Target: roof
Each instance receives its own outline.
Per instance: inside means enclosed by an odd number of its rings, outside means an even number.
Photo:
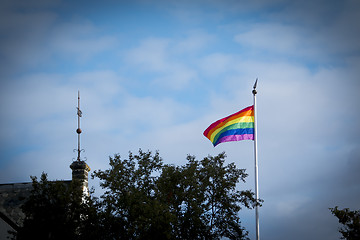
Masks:
[[[30,194],[32,189],[32,182],[27,182],[23,183],[16,183],[0,184],[0,217],[12,227],[16,230],[18,226],[22,226],[22,223],[25,216],[21,209],[21,206],[25,201]]]

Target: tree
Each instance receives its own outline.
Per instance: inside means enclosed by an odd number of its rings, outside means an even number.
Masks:
[[[25,217],[23,225],[14,235],[14,239],[22,240],[23,239],[55,239],[86,239],[90,232],[93,237],[96,232],[97,220],[97,211],[93,201],[82,193],[77,182],[48,181],[47,176],[44,172],[38,182],[37,177],[31,177],[33,188],[29,197],[22,207]]]
[[[240,191],[235,188],[239,181],[244,181],[247,175],[244,169],[237,169],[234,163],[228,165],[224,165],[226,155],[222,153],[215,157],[209,156],[198,162],[192,155],[187,157],[188,162],[184,167],[165,166],[158,182],[159,193],[167,197],[169,208],[176,217],[177,222],[172,225],[178,227],[175,230],[175,235],[177,239],[218,239],[225,237],[232,239],[247,239],[247,231],[242,227],[238,213],[241,209],[241,205],[250,208],[254,207],[257,203],[251,191]]]
[[[330,208],[332,214],[336,216],[341,224],[345,226],[339,229],[339,231],[342,235],[341,239],[354,240],[359,240],[360,238],[360,210],[351,211],[349,208],[345,208],[341,210],[338,209],[338,205],[334,208]]]
[[[119,154],[110,159],[110,169],[103,171],[99,170],[94,172],[93,177],[98,177],[101,181],[101,186],[107,191],[100,197],[103,210],[108,221],[110,239],[220,239],[224,237],[231,239],[247,239],[247,233],[241,224],[238,212],[242,206],[251,208],[260,203],[255,200],[254,195],[251,191],[240,191],[235,188],[239,181],[244,181],[247,175],[244,169],[237,169],[235,164],[224,165],[226,155],[222,153],[215,157],[209,156],[198,162],[192,155],[187,157],[188,162],[185,166],[164,165],[158,153],[144,152],[140,150],[138,155],[129,154],[129,159],[122,160]]]
[[[192,156],[187,156],[187,163],[182,166],[164,164],[158,153],[146,152],[139,150],[138,154],[129,153],[128,159],[122,159],[119,154],[109,158],[110,169],[104,170],[96,170],[91,177],[100,179],[100,186],[104,189],[104,193],[98,198],[91,196],[84,196],[77,182],[52,182],[47,180],[47,175],[43,173],[39,181],[36,177],[32,177],[33,189],[30,196],[22,208],[26,216],[23,227],[21,227],[16,236],[18,240],[27,239],[73,239],[77,240],[90,239],[109,240],[124,239],[135,240],[168,239],[172,240],[183,239],[216,240],[225,238],[230,239],[247,239],[247,231],[242,227],[238,213],[243,207],[251,208],[261,203],[254,198],[254,193],[248,190],[238,190],[237,184],[244,181],[247,176],[244,169],[237,169],[234,163],[225,165],[226,155],[222,153],[214,157],[209,156],[199,161]]]
[[[109,239],[171,239],[170,226],[170,217],[166,205],[157,198],[156,191],[156,184],[157,178],[155,174],[160,172],[163,165],[162,161],[157,151],[153,156],[150,152],[144,152],[140,150],[138,155],[129,154],[129,159],[121,160],[120,156],[115,154],[114,159],[110,157],[109,161],[110,169],[103,171],[99,170],[94,172],[93,177],[98,177],[101,181],[100,186],[106,190],[101,197],[103,210],[107,228],[106,234]]]

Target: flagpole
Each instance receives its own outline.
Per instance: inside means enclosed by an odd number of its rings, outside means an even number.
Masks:
[[[258,186],[258,161],[257,156],[258,158],[257,145],[257,122],[256,109],[257,111],[256,104],[256,95],[257,93],[256,88],[258,79],[256,79],[253,89],[252,94],[253,92],[254,110],[254,150],[255,170],[255,189],[256,201],[260,200],[259,199]],[[255,208],[256,222],[256,240],[260,240],[259,221],[258,205],[257,204]]]

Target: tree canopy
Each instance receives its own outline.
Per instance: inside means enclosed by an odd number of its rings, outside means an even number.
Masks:
[[[188,156],[186,165],[180,166],[164,164],[158,152],[153,153],[140,150],[138,154],[129,153],[128,158],[122,159],[119,154],[109,158],[109,169],[95,171],[91,177],[100,179],[100,185],[104,191],[98,199],[92,195],[86,198],[77,190],[75,183],[66,186],[60,183],[49,182],[44,173],[39,181],[33,176],[34,189],[31,196],[23,207],[26,218],[23,226],[17,234],[19,240],[31,236],[37,239],[128,239],[132,240],[151,239],[219,239],[225,238],[232,239],[248,239],[248,233],[241,224],[240,218],[238,214],[242,207],[251,208],[261,203],[254,198],[254,193],[249,190],[239,190],[238,182],[244,182],[247,175],[244,169],[237,169],[234,163],[225,164],[226,154],[222,153],[214,157],[208,156],[199,161],[193,156]]]

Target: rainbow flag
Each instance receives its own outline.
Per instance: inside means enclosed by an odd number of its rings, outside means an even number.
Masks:
[[[213,143],[214,147],[220,143],[225,142],[245,140],[254,140],[254,106],[250,106],[238,112],[226,117],[219,120],[213,123],[205,130],[203,134]]]

